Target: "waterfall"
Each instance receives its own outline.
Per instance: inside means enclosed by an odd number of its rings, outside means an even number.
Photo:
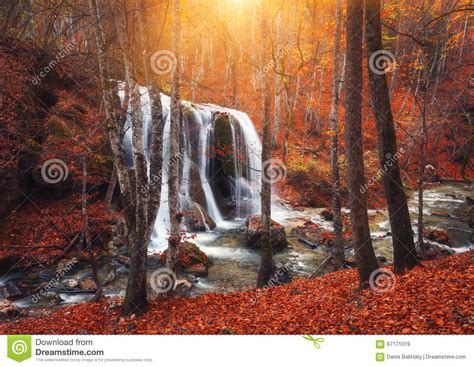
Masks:
[[[180,160],[180,206],[186,215],[182,228],[191,232],[195,230],[208,231],[216,226],[225,226],[230,221],[243,219],[260,211],[261,163],[261,143],[257,132],[249,116],[243,112],[210,104],[198,104],[182,101],[182,115],[179,157],[171,157]],[[169,232],[170,223],[168,201],[168,170],[170,159],[170,97],[161,94],[164,121],[163,146],[162,192],[160,207],[151,240],[151,247],[155,249],[164,249]],[[149,96],[146,88],[141,86],[141,111],[143,119],[143,139],[149,166],[149,145],[152,122]],[[124,148],[127,164],[133,170],[132,136],[131,131],[130,107],[125,126]],[[122,104],[124,100],[124,83],[119,83],[119,96]]]

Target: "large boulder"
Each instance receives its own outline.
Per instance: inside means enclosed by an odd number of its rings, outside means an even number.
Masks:
[[[197,245],[191,242],[186,242],[179,243],[177,250],[177,254],[178,262],[177,266],[179,271],[197,276],[207,276],[210,263],[208,258],[206,254],[202,251],[201,251]],[[166,249],[161,255],[161,261],[164,262],[166,261],[167,253]]]
[[[183,215],[185,224],[188,230],[194,232],[205,231],[209,229],[213,229],[216,227],[216,223],[214,221],[210,216],[206,209],[199,204],[190,199],[186,199],[182,206],[183,210]]]
[[[261,219],[261,215],[254,215],[247,218],[245,226],[243,230],[244,232],[246,245],[251,248],[258,249],[260,248],[260,240],[262,236],[263,232],[263,228]],[[289,245],[287,240],[284,226],[280,224],[273,220],[271,220],[271,241],[272,249],[276,251],[280,251],[284,249]]]

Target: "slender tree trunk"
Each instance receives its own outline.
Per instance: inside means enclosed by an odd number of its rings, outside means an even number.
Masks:
[[[123,203],[128,233],[133,232],[134,228],[133,224],[134,220],[134,198],[132,197],[131,186],[128,169],[125,160],[123,149],[123,126],[119,123],[115,110],[114,97],[111,85],[109,72],[106,55],[105,39],[100,9],[96,0],[91,0],[89,2],[92,18],[95,24],[94,33],[96,43],[100,78],[104,104],[107,120],[107,131],[112,152]]]
[[[346,32],[348,39],[346,43],[346,54],[345,83],[346,89],[345,112],[347,164],[347,176],[349,195],[349,206],[351,214],[353,248],[354,248],[361,287],[366,287],[371,274],[378,266],[372,245],[369,227],[367,209],[367,197],[363,188],[365,184],[365,173],[363,157],[363,144],[361,111],[362,95],[361,97],[363,83],[362,76],[362,42],[363,0],[347,0],[347,21]]]
[[[126,10],[120,2],[112,7],[117,31],[118,39],[122,53],[125,70],[125,79],[130,91],[132,138],[135,177],[133,191],[135,198],[135,234],[134,239],[130,246],[130,255],[131,259],[129,276],[123,309],[124,314],[144,313],[148,308],[147,295],[147,258],[148,240],[147,235],[148,225],[147,220],[149,191],[146,162],[143,143],[143,122],[141,114],[141,98],[136,76],[135,66],[131,54],[131,46],[126,30]]]
[[[394,258],[394,269],[396,273],[400,273],[415,266],[417,262],[415,246],[407,202],[399,167],[396,134],[391,107],[386,75],[374,72],[370,64],[368,72],[372,101],[372,106],[376,121],[378,141],[379,160],[383,174],[383,184],[388,207],[393,242]],[[380,0],[365,0],[366,8],[366,39],[368,60],[375,52],[383,50],[380,16]]]
[[[179,152],[180,124],[181,119],[180,96],[180,77],[179,73],[180,69],[179,63],[180,55],[180,51],[179,47],[181,26],[180,21],[180,0],[173,0],[173,51],[178,62],[172,72],[171,83],[171,102],[170,153],[170,157],[176,157]],[[175,159],[170,159],[169,170],[169,195],[168,199],[170,216],[170,235],[168,243],[167,260],[167,266],[176,272],[177,258],[177,248],[180,242],[180,231],[181,215],[179,205],[179,160]]]
[[[152,43],[150,35],[152,31],[150,28],[151,24],[146,10],[143,10],[144,5],[149,3],[145,0],[137,0],[137,10],[138,22],[140,33],[140,44],[143,51],[143,63],[145,79],[147,84],[150,100],[152,129],[151,130],[149,164],[150,164],[149,173],[149,198],[147,218],[148,227],[146,236],[149,240],[159,209],[161,199],[162,177],[163,147],[163,139],[164,123],[160,89],[153,77],[150,63],[152,54],[149,48]]]
[[[82,167],[83,173],[82,188],[82,213],[84,220],[84,238],[85,244],[88,254],[91,265],[92,271],[92,275],[94,282],[96,286],[96,292],[93,298],[94,301],[96,301],[102,297],[102,286],[98,274],[98,269],[96,260],[93,251],[92,246],[92,242],[90,238],[89,225],[89,219],[87,209],[87,178],[88,174],[87,167],[86,157],[85,154],[82,158]]]
[[[260,240],[261,248],[261,258],[257,281],[257,288],[262,288],[269,283],[274,271],[274,267],[271,244],[271,184],[265,172],[262,172],[261,205],[261,217],[263,233]],[[262,147],[262,167],[264,167],[266,162],[271,159],[271,151],[272,147],[271,132],[270,100],[269,85],[269,79],[266,73],[262,71],[261,75],[262,93],[262,122],[263,126]],[[267,57],[268,39],[268,25],[265,16],[263,4],[261,6],[261,31],[262,43],[261,48],[262,56],[260,62],[262,68],[265,62],[265,57]]]
[[[339,269],[343,266],[345,259],[344,252],[343,229],[341,214],[340,180],[339,159],[339,111],[341,76],[341,45],[340,47],[342,30],[341,19],[341,0],[336,0],[336,15],[335,13],[336,22],[334,34],[334,54],[333,69],[332,92],[332,99],[330,117],[331,139],[331,151],[330,155],[331,161],[332,183],[332,204],[335,242],[334,247],[334,262],[335,270]]]

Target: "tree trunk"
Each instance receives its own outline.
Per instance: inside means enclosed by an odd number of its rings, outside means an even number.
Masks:
[[[345,112],[347,168],[347,176],[349,195],[349,204],[353,235],[353,243],[361,287],[366,287],[371,274],[378,266],[372,245],[369,227],[367,209],[367,197],[363,188],[365,184],[365,173],[363,157],[363,146],[361,108],[362,97],[361,95],[363,83],[362,78],[362,40],[363,0],[347,0],[347,18],[346,33],[348,37],[346,44],[346,54],[345,83],[346,89]]]
[[[149,192],[148,215],[147,221],[148,225],[146,238],[149,239],[154,226],[159,209],[161,199],[162,177],[163,147],[163,138],[164,122],[160,88],[153,78],[150,61],[152,55],[148,47],[153,43],[150,36],[152,31],[150,28],[150,21],[147,11],[142,10],[144,6],[149,9],[148,4],[146,0],[137,0],[137,14],[140,33],[140,44],[143,51],[143,60],[144,74],[148,89],[150,101],[152,129],[149,148],[150,152]]]
[[[266,172],[262,172],[261,205],[261,216],[263,232],[261,239],[261,258],[257,281],[257,288],[262,288],[268,284],[273,274],[274,268],[271,244],[271,182],[266,176]],[[269,80],[267,73],[261,71],[262,99],[262,122],[263,126],[262,145],[262,167],[265,167],[266,163],[271,159],[271,151],[272,147],[270,107]],[[264,12],[264,8],[262,4],[261,9],[261,30],[262,44],[260,65],[263,69],[267,55],[268,39],[267,32],[269,31]]]
[[[148,240],[147,235],[148,225],[147,220],[149,191],[146,162],[143,143],[143,122],[141,114],[140,92],[136,77],[136,71],[131,55],[131,46],[126,30],[126,9],[122,7],[121,2],[112,7],[117,31],[118,39],[122,53],[125,70],[125,79],[131,94],[131,109],[132,141],[135,177],[133,191],[135,198],[135,228],[133,241],[130,245],[130,255],[131,259],[129,276],[123,309],[124,314],[144,313],[148,308],[147,295],[147,254]]]
[[[407,202],[399,167],[396,134],[391,107],[388,87],[385,73],[375,73],[370,64],[368,70],[373,112],[376,121],[378,140],[379,159],[383,176],[383,184],[388,207],[393,242],[394,258],[394,269],[396,273],[400,273],[415,266],[417,262],[415,246]],[[380,16],[380,0],[366,0],[366,31],[367,53],[368,60],[377,51],[383,50]]]
[[[90,238],[89,227],[89,219],[87,209],[87,165],[86,158],[85,154],[82,158],[82,168],[83,172],[82,187],[82,213],[84,221],[84,243],[88,253],[89,259],[91,264],[92,272],[93,279],[96,286],[96,292],[93,298],[94,302],[98,300],[102,297],[102,286],[98,275],[98,271],[97,264],[93,251],[92,246],[92,242]]]
[[[179,61],[180,53],[179,55],[180,32],[181,27],[180,20],[180,0],[174,0],[173,4],[173,51],[176,58],[177,62],[172,72],[171,83],[171,98],[170,153],[170,157],[176,157],[179,152],[180,123],[181,119],[180,98],[180,77],[179,72],[180,68]],[[179,205],[179,168],[180,164],[178,159],[170,159],[169,170],[169,194],[168,198],[170,219],[170,235],[168,243],[167,260],[167,266],[174,271],[176,270],[177,260],[177,247],[180,242],[180,229],[181,215]]]
[[[333,69],[332,92],[332,99],[330,117],[331,141],[331,152],[330,152],[332,179],[332,204],[335,242],[334,245],[334,262],[335,270],[339,269],[343,266],[345,259],[344,252],[343,231],[343,227],[341,215],[340,176],[339,163],[339,110],[341,77],[341,38],[342,31],[341,18],[341,0],[337,0],[336,5],[336,15],[335,13],[336,22],[334,34],[334,52]]]

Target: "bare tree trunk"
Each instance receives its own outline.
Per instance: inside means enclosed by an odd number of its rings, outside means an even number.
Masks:
[[[83,172],[82,187],[82,213],[84,220],[84,240],[85,244],[89,257],[91,265],[92,271],[92,275],[94,282],[96,286],[96,292],[93,298],[94,301],[96,301],[102,297],[102,286],[98,275],[98,271],[97,264],[93,251],[92,246],[92,242],[90,238],[89,225],[89,219],[87,209],[87,166],[86,157],[85,154],[82,158],[82,168]]]
[[[257,281],[257,288],[262,288],[269,283],[274,271],[274,267],[271,244],[271,183],[266,175],[266,172],[262,172],[261,205],[261,217],[263,233],[261,239],[261,258]],[[271,136],[270,97],[269,90],[269,79],[266,73],[262,71],[261,75],[262,81],[262,121],[263,125],[262,148],[262,168],[271,158],[272,141]],[[262,44],[260,66],[263,67],[267,55],[268,41],[269,41],[268,34],[269,30],[263,5],[261,5],[261,30]]]
[[[176,157],[179,152],[180,120],[181,122],[180,93],[180,74],[179,76],[180,69],[179,62],[180,56],[179,49],[181,25],[180,20],[180,0],[173,0],[173,51],[178,62],[172,72],[171,85],[171,100],[170,155],[171,158]],[[179,160],[175,159],[170,159],[169,170],[169,195],[168,199],[170,216],[170,234],[167,255],[167,266],[175,272],[177,263],[177,248],[180,242],[180,231],[181,215],[179,205]]]
[[[114,97],[110,82],[110,76],[106,56],[105,39],[100,9],[96,0],[89,0],[90,8],[93,20],[96,25],[94,28],[94,32],[97,50],[100,77],[104,103],[107,120],[107,129],[117,175],[124,207],[128,233],[133,232],[134,228],[133,224],[134,220],[134,198],[132,197],[131,186],[128,170],[125,160],[123,149],[123,127],[118,121],[114,106]]]
[[[152,128],[150,142],[149,192],[148,215],[147,222],[148,226],[145,238],[149,239],[158,213],[161,199],[162,177],[163,147],[163,139],[164,123],[160,89],[153,77],[150,62],[152,54],[149,48],[151,44],[151,36],[150,22],[146,9],[144,12],[143,7],[147,4],[147,0],[137,0],[137,14],[140,33],[140,44],[143,51],[144,74],[148,89],[150,100]]]
[[[346,54],[345,83],[346,89],[345,112],[347,164],[347,177],[349,193],[349,206],[351,213],[353,243],[361,287],[367,287],[370,276],[378,267],[370,236],[367,209],[367,196],[363,188],[365,184],[365,173],[363,157],[363,144],[361,111],[362,103],[361,93],[363,84],[362,75],[362,42],[363,0],[347,0],[347,19],[346,34],[351,38],[350,42],[346,42]]]
[[[334,34],[334,54],[333,69],[332,92],[332,99],[330,117],[331,139],[331,153],[332,191],[332,204],[335,242],[334,247],[334,262],[335,270],[339,269],[343,266],[345,259],[344,252],[343,229],[341,214],[340,180],[339,159],[339,104],[340,100],[341,72],[341,36],[342,32],[341,17],[341,0],[337,0],[336,5],[336,12],[335,16],[336,22]]]
[[[136,76],[135,66],[132,59],[130,42],[126,30],[126,9],[122,7],[122,3],[119,2],[112,7],[120,46],[122,53],[125,69],[125,79],[131,94],[131,111],[132,139],[135,178],[133,192],[135,196],[135,239],[130,245],[130,255],[131,259],[130,270],[123,310],[124,314],[144,313],[148,308],[147,295],[147,256],[148,240],[147,236],[148,226],[147,222],[149,189],[148,182],[146,162],[143,143],[143,122],[141,114],[141,98]]]
[[[385,73],[375,72],[373,66],[369,65],[368,71],[372,102],[372,106],[377,128],[379,159],[383,176],[383,184],[388,207],[392,235],[394,255],[394,269],[397,274],[414,267],[417,263],[415,246],[407,202],[399,167],[396,135],[386,77]],[[368,60],[376,52],[383,50],[380,16],[380,0],[366,0],[366,39]]]

